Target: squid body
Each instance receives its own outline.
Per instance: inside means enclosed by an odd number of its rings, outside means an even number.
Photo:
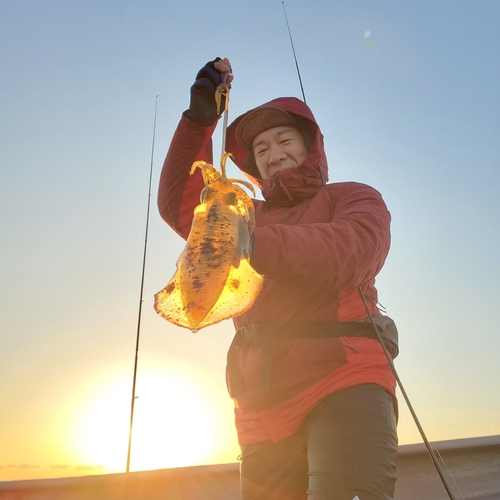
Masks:
[[[177,262],[177,271],[167,286],[155,295],[155,311],[168,321],[196,332],[200,329],[245,312],[254,302],[261,290],[263,279],[250,265],[249,260],[250,235],[255,226],[253,202],[243,189],[234,183],[240,183],[254,191],[252,186],[245,181],[229,179],[225,176],[225,167],[220,174],[212,165],[202,161],[196,161],[191,168],[191,174],[199,167],[202,171],[205,186],[201,194],[201,203],[195,209],[191,230],[185,247]]]

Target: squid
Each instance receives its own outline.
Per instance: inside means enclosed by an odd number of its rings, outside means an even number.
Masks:
[[[200,203],[194,210],[194,216],[187,243],[176,264],[176,272],[166,287],[156,294],[154,307],[157,313],[168,321],[182,327],[188,328],[195,333],[202,328],[241,314],[250,308],[261,291],[264,278],[250,266],[250,236],[255,226],[254,207],[251,199],[243,189],[235,184],[241,184],[255,193],[252,185],[245,181],[227,178],[225,172],[226,153],[221,161],[221,173],[208,163],[201,161],[194,162],[190,171],[191,175],[200,167],[205,186],[200,195]]]

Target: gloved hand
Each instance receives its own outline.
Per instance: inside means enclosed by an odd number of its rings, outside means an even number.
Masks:
[[[222,59],[218,57],[213,61],[208,62],[198,73],[195,82],[191,88],[191,97],[189,109],[184,113],[187,118],[193,122],[201,126],[207,127],[213,124],[218,118],[215,99],[215,90],[222,82],[222,74],[231,72],[231,66],[228,58]],[[226,77],[226,83],[230,83],[234,77],[230,74]]]

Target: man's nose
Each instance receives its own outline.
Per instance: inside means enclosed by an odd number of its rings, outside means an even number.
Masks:
[[[271,164],[276,164],[282,162],[285,158],[286,160],[286,154],[284,150],[282,148],[278,147],[271,147],[268,162]]]

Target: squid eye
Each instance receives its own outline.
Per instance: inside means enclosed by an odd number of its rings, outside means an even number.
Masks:
[[[201,191],[200,195],[200,199],[201,203],[206,203],[210,201],[216,197],[216,191],[213,190],[207,187],[206,187]]]
[[[235,192],[230,192],[226,194],[225,194],[223,198],[223,202],[224,204],[233,206],[235,205],[237,200],[237,196]]]

